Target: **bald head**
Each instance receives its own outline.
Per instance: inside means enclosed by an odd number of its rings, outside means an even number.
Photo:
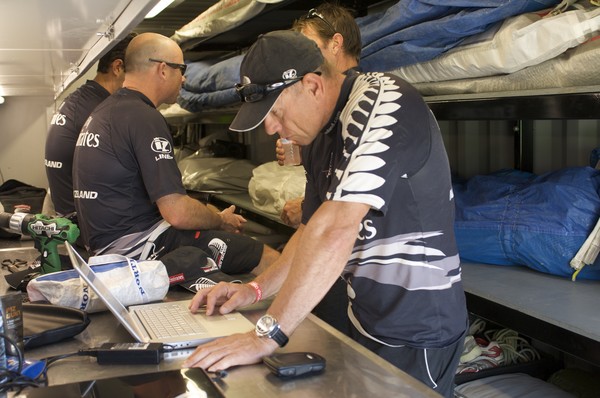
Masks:
[[[143,33],[132,39],[127,49],[125,58],[126,60],[125,67],[126,73],[131,73],[140,72],[148,69],[152,66],[149,60],[150,58],[164,60],[171,62],[183,63],[183,57],[182,52],[177,44],[171,39],[165,36],[155,33]]]
[[[162,35],[154,33],[145,33],[137,36],[132,40],[127,48],[125,66],[125,80],[122,87],[141,92],[157,106],[164,103],[171,104],[175,102],[185,78],[181,67],[183,63],[183,53],[179,46],[171,39]]]

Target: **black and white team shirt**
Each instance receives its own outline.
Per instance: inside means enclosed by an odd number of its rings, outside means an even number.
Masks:
[[[322,203],[327,200],[365,203],[371,208],[362,221],[352,254],[344,270],[350,303],[350,320],[363,335],[388,346],[407,345],[422,348],[444,347],[458,339],[467,328],[467,311],[461,280],[460,264],[454,233],[454,202],[448,160],[438,125],[427,105],[413,87],[393,74],[369,73],[357,76],[352,85],[345,83],[336,110],[328,124],[311,145],[304,149],[303,157],[307,175],[307,184],[303,209],[304,224]]]
[[[45,163],[46,173],[55,210],[61,215],[68,215],[75,211],[73,196],[72,167],[75,145],[81,129],[91,112],[105,99],[110,95],[109,91],[93,80],[88,80],[66,98],[53,116],[48,131],[45,146]]]
[[[122,88],[112,95],[96,108],[84,126],[78,139],[75,151],[73,180],[75,203],[84,240],[95,253],[117,239],[129,235],[132,241],[143,240],[162,219],[156,201],[163,196],[174,193],[186,194],[181,175],[174,158],[172,137],[166,120],[147,97],[138,91]]]

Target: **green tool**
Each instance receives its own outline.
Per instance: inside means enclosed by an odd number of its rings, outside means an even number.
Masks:
[[[0,226],[10,231],[33,237],[35,247],[41,254],[41,272],[45,274],[58,271],[61,271],[61,265],[60,256],[58,252],[58,245],[62,244],[67,241],[73,244],[79,236],[80,232],[76,224],[66,218],[58,217],[54,218],[41,214],[17,213],[10,213],[2,212],[0,215]]]

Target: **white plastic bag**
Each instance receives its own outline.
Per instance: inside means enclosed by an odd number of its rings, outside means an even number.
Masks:
[[[277,161],[273,161],[260,165],[254,169],[248,187],[249,194],[255,207],[265,212],[279,216],[281,213],[285,204],[288,200],[304,196],[304,192],[306,183],[306,179],[304,167],[300,166],[280,166]]]
[[[91,257],[88,262],[98,277],[125,306],[162,300],[166,296],[169,286],[169,278],[164,264],[160,261],[136,261],[121,255],[109,254],[100,256]],[[103,311],[107,308],[97,295],[79,276],[75,270],[69,270],[42,275],[32,280],[27,286],[27,292],[31,302],[44,300],[54,304],[83,310],[89,313]]]

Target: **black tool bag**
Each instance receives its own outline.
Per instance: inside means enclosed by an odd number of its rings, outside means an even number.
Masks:
[[[24,349],[28,349],[57,342],[77,335],[86,329],[90,322],[87,312],[76,309],[49,304],[43,304],[25,303],[22,308],[23,318],[23,323]]]
[[[11,179],[4,182],[0,187],[0,202],[4,208],[4,212],[14,213],[17,206],[23,205],[27,206],[26,213],[37,214],[42,212],[43,205],[46,194],[46,189],[35,187],[17,180]],[[7,239],[18,239],[22,235],[13,233],[0,229],[0,238]]]

